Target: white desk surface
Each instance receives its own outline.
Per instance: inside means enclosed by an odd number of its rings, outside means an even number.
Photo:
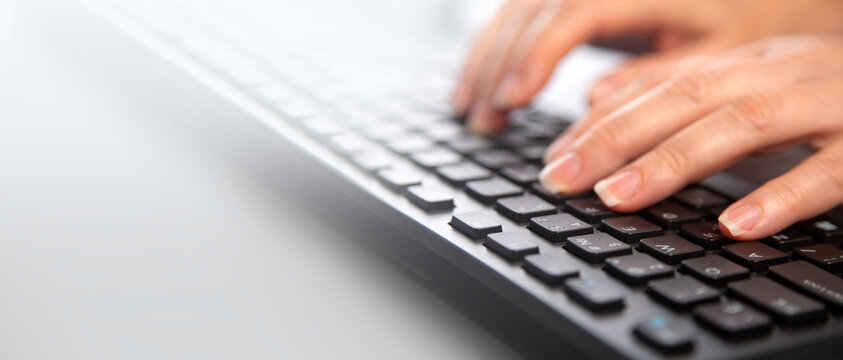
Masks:
[[[172,85],[155,77],[167,76],[169,66],[141,48],[116,31],[102,33],[105,26],[73,2],[18,1],[10,16],[14,21],[12,36],[0,36],[4,46],[0,117],[0,359],[218,359],[343,358],[462,359],[515,358],[517,354],[388,263],[341,239],[344,235],[284,201],[284,197],[242,171],[226,157],[186,130],[183,119],[207,116],[243,116],[226,105],[189,106],[210,96],[187,85]],[[114,60],[141,57],[137,65]]]

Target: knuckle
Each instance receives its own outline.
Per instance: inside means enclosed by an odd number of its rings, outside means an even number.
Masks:
[[[685,149],[675,145],[666,144],[660,147],[656,150],[656,158],[663,168],[667,170],[671,176],[678,177],[683,177],[688,176],[689,170],[694,168],[690,157]]]
[[[761,94],[738,98],[732,101],[727,105],[726,109],[728,116],[728,120],[741,129],[753,134],[759,135],[766,134],[773,130],[773,126],[775,125],[774,118],[778,112],[778,102],[772,95],[766,94]]]
[[[597,124],[591,129],[590,144],[585,147],[588,148],[600,149],[600,151],[612,154],[623,154],[622,148],[625,143],[622,132],[611,122]]]
[[[773,179],[769,184],[772,191],[768,193],[771,194],[773,201],[777,202],[778,207],[787,209],[788,208],[794,208],[803,202],[807,197],[808,191],[804,187],[797,183],[780,179]]]
[[[664,88],[664,92],[673,99],[692,105],[699,105],[705,102],[709,95],[712,88],[713,78],[713,74],[707,71],[682,71],[670,78],[667,82]]]
[[[817,175],[821,177],[823,183],[831,185],[836,192],[843,192],[843,171],[839,171],[843,168],[843,154],[833,154],[829,152],[820,152],[811,158],[815,169],[817,169]]]

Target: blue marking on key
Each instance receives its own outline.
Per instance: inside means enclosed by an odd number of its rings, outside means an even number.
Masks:
[[[665,317],[661,316],[655,316],[651,318],[650,318],[648,322],[649,326],[655,328],[661,328],[665,327],[667,323],[667,319]]]

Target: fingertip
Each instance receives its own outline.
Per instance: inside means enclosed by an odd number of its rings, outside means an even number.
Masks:
[[[456,87],[451,99],[451,104],[452,108],[456,115],[461,116],[466,115],[471,107],[472,97],[470,86],[466,85],[464,81],[460,81]]]
[[[748,203],[738,204],[740,203],[731,206],[721,214],[718,220],[718,224],[723,234],[731,238],[744,241],[756,239],[752,234],[762,219],[762,212],[760,207],[754,204]]]
[[[579,156],[575,153],[571,152],[562,156],[558,159],[549,164],[543,168],[539,175],[540,183],[550,192],[559,194],[576,192],[578,190],[574,186],[574,181],[579,173],[581,168],[581,162]]]
[[[495,135],[501,132],[505,126],[506,118],[506,114],[491,108],[487,102],[481,102],[472,107],[469,116],[467,124],[469,130],[477,134],[486,136]]]
[[[496,109],[503,110],[508,110],[522,105],[526,102],[523,98],[523,93],[521,79],[515,74],[508,74],[495,91],[492,100],[492,104]]]

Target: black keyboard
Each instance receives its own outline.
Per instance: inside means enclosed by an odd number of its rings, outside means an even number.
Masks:
[[[609,211],[593,193],[559,195],[548,192],[537,181],[543,149],[572,123],[568,118],[532,108],[511,113],[509,131],[491,139],[468,133],[459,121],[448,115],[445,90],[450,89],[453,63],[411,55],[429,68],[411,90],[373,96],[355,91],[355,68],[335,69],[321,51],[303,52],[278,48],[257,24],[237,18],[237,11],[197,15],[172,8],[154,10],[167,13],[171,22],[149,20],[151,9],[104,7],[117,21],[132,25],[134,34],[165,48],[164,52],[199,74],[224,93],[236,93],[237,102],[254,111],[275,130],[335,172],[338,178],[427,230],[425,241],[440,241],[452,250],[452,263],[481,264],[477,280],[509,301],[511,307],[531,316],[558,340],[560,351],[600,358],[626,357],[739,358],[805,354],[840,358],[836,341],[843,340],[843,248],[843,219],[835,212],[802,222],[766,239],[753,242],[735,242],[720,234],[715,218],[735,199],[733,192],[713,181],[692,185],[659,204],[631,215]]]

